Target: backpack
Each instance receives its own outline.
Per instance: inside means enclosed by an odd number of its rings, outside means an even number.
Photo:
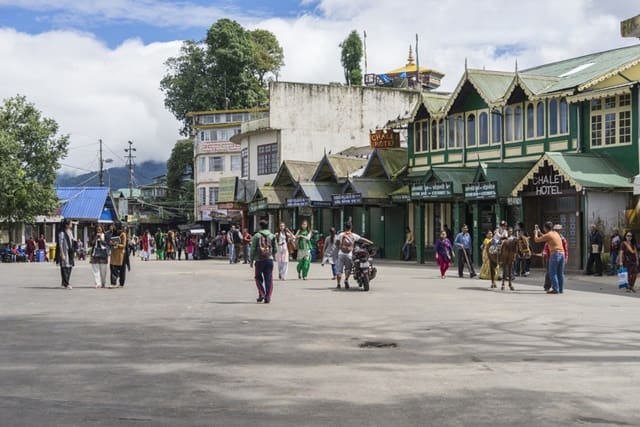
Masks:
[[[259,247],[259,254],[261,258],[266,259],[270,258],[272,254],[272,244],[270,236],[260,232]]]
[[[340,249],[342,253],[348,254],[352,252],[354,243],[354,239],[352,233],[350,232],[344,232],[341,239],[340,245]]]

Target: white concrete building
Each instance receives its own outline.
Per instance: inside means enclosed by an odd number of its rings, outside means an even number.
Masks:
[[[283,160],[319,161],[325,153],[336,153],[353,146],[368,145],[370,131],[384,126],[391,120],[407,116],[421,99],[421,93],[413,90],[370,87],[278,82],[271,82],[269,108],[267,117],[242,123],[240,133],[231,137],[231,141],[239,145],[242,158],[241,178],[255,180],[259,186],[272,182]]]

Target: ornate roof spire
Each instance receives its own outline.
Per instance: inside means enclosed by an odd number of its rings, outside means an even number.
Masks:
[[[413,65],[414,63],[413,50],[411,44],[409,47],[409,52],[408,61],[407,65]]]

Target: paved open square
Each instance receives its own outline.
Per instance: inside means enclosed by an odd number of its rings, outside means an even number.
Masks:
[[[0,264],[0,424],[4,426],[303,426],[352,425],[375,426],[556,426],[639,425],[640,333],[637,296],[618,291],[613,278],[586,278],[570,275],[564,295],[544,295],[539,271],[515,282],[516,291],[489,291],[487,281],[450,276],[442,281],[436,267],[388,262],[379,264],[379,273],[370,292],[335,290],[328,267],[312,263],[309,281],[297,280],[293,262],[286,282],[277,281],[270,305],[255,303],[256,292],[249,266],[218,260],[145,263],[135,259],[125,289],[94,289],[89,264],[81,261],[72,274],[73,290],[61,290],[58,270],[54,264]]]

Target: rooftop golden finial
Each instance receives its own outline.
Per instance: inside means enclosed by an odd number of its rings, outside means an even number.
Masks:
[[[413,50],[411,44],[409,47],[409,53],[407,66],[410,65],[414,65],[414,63]]]

